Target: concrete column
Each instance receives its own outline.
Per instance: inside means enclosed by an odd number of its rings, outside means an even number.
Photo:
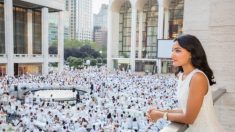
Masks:
[[[112,59],[112,47],[111,49],[112,45],[112,36],[113,38],[112,34],[113,30],[111,29],[113,29],[112,22],[112,11],[113,10],[109,9],[108,14],[108,37],[107,52],[107,67],[108,69],[112,69],[113,62]]]
[[[132,7],[131,27],[131,53],[130,60],[131,70],[134,71],[135,71],[135,60],[136,56],[135,58],[136,50],[136,28],[137,12],[136,7]]]
[[[59,62],[59,66],[58,64],[59,68],[59,72],[62,72],[63,71],[64,61],[64,14],[61,10],[61,12],[59,12],[59,16],[58,27],[58,48]]]
[[[169,8],[165,8],[164,19],[164,39],[168,39],[169,37]]]
[[[4,11],[5,27],[5,49],[7,56],[7,75],[12,76],[14,75],[14,65],[13,58],[14,52],[14,48],[13,39],[14,41],[13,32],[13,5],[12,0],[4,0]]]
[[[139,42],[138,49],[138,58],[142,58],[142,53],[143,43],[143,39],[142,41],[143,37],[143,30],[142,32],[143,28],[143,11],[142,11],[140,12],[139,13],[139,40],[138,44]]]
[[[27,30],[28,38],[28,54],[31,55],[33,54],[33,35],[32,37],[33,33],[33,29],[32,26],[33,28],[32,21],[32,10],[28,9],[27,12],[27,24],[28,32]]]
[[[157,73],[161,73],[162,68],[162,64],[161,59],[158,59],[158,64],[157,65],[158,69],[157,67],[158,71]]]
[[[46,7],[42,8],[42,51],[44,60],[42,68],[43,69],[42,72],[44,75],[47,74],[48,74],[48,56],[49,58],[48,51],[48,8],[44,8]]]
[[[158,39],[162,39],[166,38],[167,35],[168,36],[168,33],[167,33],[166,37],[164,34],[165,33],[165,35],[167,31],[168,32],[168,30],[167,28],[169,25],[170,24],[166,25],[168,23],[169,20],[169,12],[166,13],[166,16],[164,12],[166,8],[167,9],[168,9],[170,2],[170,0],[158,0],[158,6],[159,4],[158,13]],[[158,73],[161,73],[162,64],[161,63],[161,59],[158,59]],[[164,25],[165,27],[165,32],[164,30]],[[165,16],[165,21],[164,18],[164,14]],[[167,23],[165,23],[163,22],[167,22]],[[167,18],[168,20],[166,20]]]
[[[164,0],[158,0],[159,5],[158,8],[158,39],[163,39],[163,30],[164,28],[163,29],[164,25],[163,27],[164,23],[164,8],[163,4]]]

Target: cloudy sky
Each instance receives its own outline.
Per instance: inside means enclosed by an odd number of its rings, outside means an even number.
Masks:
[[[105,3],[103,4],[108,4],[109,2],[109,0],[92,0],[93,2],[93,13],[98,13],[102,4]]]

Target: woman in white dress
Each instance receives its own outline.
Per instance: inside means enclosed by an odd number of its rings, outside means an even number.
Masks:
[[[211,90],[209,86],[215,84],[213,73],[209,66],[207,62],[207,58],[204,50],[199,40],[195,36],[189,35],[182,35],[175,39],[172,49],[172,56],[173,65],[179,69],[176,74],[179,78],[177,90],[177,94],[179,106],[179,109],[169,110],[159,110],[155,107],[151,108],[147,111],[147,116],[150,121],[155,121],[159,119],[159,118],[163,118],[170,121],[182,123],[189,124],[189,128],[185,131],[194,132],[222,132],[224,131],[221,126],[217,119],[214,111]]]

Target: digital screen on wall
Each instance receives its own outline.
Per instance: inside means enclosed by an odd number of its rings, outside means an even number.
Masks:
[[[159,39],[158,42],[158,53],[157,54],[158,58],[171,58],[172,48],[174,42],[172,41],[174,40],[168,40],[170,39],[165,40],[163,39]]]

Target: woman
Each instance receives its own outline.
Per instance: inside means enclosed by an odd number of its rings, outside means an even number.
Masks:
[[[192,132],[196,131],[199,132],[223,132],[223,130],[216,118],[214,111],[211,90],[209,86],[215,84],[213,73],[208,64],[205,52],[199,40],[195,36],[189,35],[182,35],[174,40],[172,51],[172,56],[173,65],[179,69],[176,74],[179,78],[177,90],[177,94],[179,106],[179,109],[169,110],[159,110],[155,108],[148,109],[147,116],[150,121],[155,121],[161,118],[171,121],[189,124],[187,131]]]

